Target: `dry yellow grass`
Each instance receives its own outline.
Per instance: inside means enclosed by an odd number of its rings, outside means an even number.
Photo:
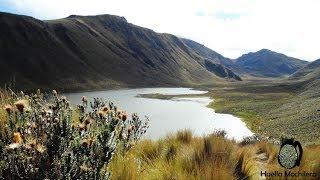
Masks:
[[[5,137],[3,136],[8,136],[5,134],[4,127],[7,123],[7,114],[4,108],[5,105],[10,101],[11,101],[11,99],[9,93],[7,91],[3,90],[0,89],[0,136]]]
[[[113,175],[112,176],[113,179],[190,179],[210,179],[214,177],[221,179],[229,179],[235,178],[234,172],[229,170],[235,166],[234,158],[232,153],[236,147],[235,142],[217,135],[213,135],[203,138],[193,137],[191,132],[186,130],[178,132],[176,135],[170,135],[165,138],[158,141],[144,140],[139,143],[124,156],[117,154],[110,165],[110,169]]]
[[[279,166],[277,156],[278,156],[279,146],[270,143],[266,141],[260,141],[245,145],[241,145],[233,140],[229,140],[217,132],[211,135],[203,137],[194,137],[190,131],[185,130],[176,133],[175,135],[170,135],[157,141],[145,140],[138,143],[135,147],[125,154],[118,153],[113,160],[110,166],[112,174],[112,179],[261,179],[261,172],[272,172],[276,171],[283,172],[287,170]],[[290,170],[294,172],[302,171],[320,173],[320,157],[317,156],[320,151],[320,146],[304,146],[304,154],[300,166]],[[287,179],[284,177],[278,177],[275,179]],[[319,177],[307,178],[309,179],[318,179]],[[268,177],[265,179],[273,179],[276,177]]]

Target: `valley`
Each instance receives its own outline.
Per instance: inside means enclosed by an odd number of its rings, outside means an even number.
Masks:
[[[33,91],[39,88],[44,90],[57,89],[63,92],[71,92],[144,87],[191,87],[209,91],[206,95],[211,97],[215,100],[208,106],[220,113],[229,113],[242,118],[253,132],[265,136],[278,138],[288,136],[293,136],[304,142],[311,143],[319,142],[319,135],[317,129],[319,129],[319,79],[320,75],[319,60],[311,63],[266,49],[246,54],[236,59],[230,59],[194,41],[169,34],[160,33],[129,23],[123,17],[108,15],[86,16],[72,15],[62,19],[41,21],[31,17],[4,13],[0,13],[1,30],[0,35],[0,81],[3,86],[15,90]],[[150,98],[170,99],[174,96],[157,94],[141,95]]]
[[[261,172],[278,172],[285,170],[277,161],[281,141],[285,138],[293,138],[302,144],[304,153],[299,166],[292,169],[293,174],[301,171],[320,174],[319,162],[320,124],[320,59],[310,62],[267,49],[247,53],[235,58],[229,58],[193,40],[166,33],[160,33],[128,22],[124,17],[106,14],[85,16],[73,15],[64,18],[48,20],[41,20],[28,16],[0,12],[0,106],[0,177],[6,179],[14,178],[69,179],[210,179],[263,179]]]

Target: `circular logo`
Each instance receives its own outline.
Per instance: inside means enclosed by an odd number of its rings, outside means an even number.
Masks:
[[[290,169],[300,165],[300,163],[302,156],[303,151],[302,148],[301,144],[297,141],[295,141],[292,139],[286,139],[282,144],[279,152],[278,159],[279,164],[285,168]]]

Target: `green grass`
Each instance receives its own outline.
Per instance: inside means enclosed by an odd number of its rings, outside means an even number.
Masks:
[[[278,138],[285,137],[292,137],[308,144],[318,143],[320,138],[320,131],[319,133],[320,124],[319,120],[320,116],[319,105],[320,107],[320,97],[315,97],[306,93],[302,93],[292,85],[287,85],[272,83],[250,83],[221,85],[214,88],[208,93],[214,100],[209,106],[219,113],[229,113],[242,118],[242,119],[252,131],[261,135]]]
[[[234,92],[235,90],[215,90],[209,93],[214,99],[213,103],[208,106],[212,108],[218,113],[229,113],[239,117],[243,119],[249,128],[255,132],[262,133],[259,129],[263,122],[263,117],[265,117],[270,109],[275,108],[283,103],[290,94],[277,93],[261,94],[253,94],[242,92]]]
[[[217,112],[231,114],[241,118],[252,131],[260,135],[271,137],[279,139],[282,137],[292,137],[306,144],[319,144],[320,138],[320,107],[320,93],[315,89],[306,90],[298,83],[286,83],[279,81],[256,81],[252,82],[220,83],[217,83],[213,86],[202,86],[194,87],[199,89],[208,90],[209,92],[205,94],[177,95],[149,94],[143,94],[139,97],[162,99],[167,100],[176,97],[191,97],[208,96],[215,100],[208,105],[208,106]]]

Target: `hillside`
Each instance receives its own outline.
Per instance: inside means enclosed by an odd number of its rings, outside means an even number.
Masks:
[[[319,78],[320,76],[320,59],[317,60],[312,62],[299,70],[293,74],[292,75],[290,78],[291,79],[312,79]]]
[[[289,77],[278,81],[247,82],[239,83],[236,85],[223,86],[219,88],[217,86],[212,92],[215,101],[213,108],[219,113],[230,113],[241,117],[246,123],[248,127],[256,133],[279,138],[282,137],[293,137],[304,143],[320,143],[320,135],[319,131],[320,127],[320,90],[320,60],[316,60],[299,70]]]
[[[87,16],[79,16],[73,15],[63,19],[44,21],[38,20],[31,17],[16,15],[5,13],[0,13],[0,84],[14,83],[17,88],[31,89],[37,86],[44,89],[57,88],[65,90],[102,88],[124,86],[134,87],[143,86],[181,86],[197,84],[209,84],[215,81],[221,81],[226,79],[241,80],[232,71],[220,64],[209,62],[200,56],[190,48],[180,39],[173,35],[157,33],[151,30],[128,23],[123,17],[109,15]]]
[[[221,64],[230,64],[233,62],[230,59],[225,57],[209,48],[201,44],[191,40],[182,38],[180,39],[190,48],[194,51],[200,56],[213,62]]]
[[[214,51],[207,47],[194,41],[186,39],[182,39],[185,44],[194,51],[200,56],[214,63],[218,63],[230,69],[237,74],[241,75],[243,77],[278,77],[287,76],[295,72],[309,63],[295,58],[289,57],[283,54],[278,53],[265,49],[259,51],[246,54],[236,59],[230,59],[223,56]]]
[[[320,97],[320,91],[319,93],[320,83],[320,59],[317,60],[312,62],[306,66],[299,70],[289,77],[289,80],[291,80],[295,86],[299,87],[299,91],[302,95],[307,97],[312,98]]]
[[[237,73],[252,75],[250,76],[267,77],[276,77],[287,76],[294,73],[299,69],[308,64],[308,62],[287,56],[283,54],[277,53],[266,49],[262,49],[262,50],[255,52],[250,53],[243,55],[235,60],[235,66],[239,66],[242,72]]]

